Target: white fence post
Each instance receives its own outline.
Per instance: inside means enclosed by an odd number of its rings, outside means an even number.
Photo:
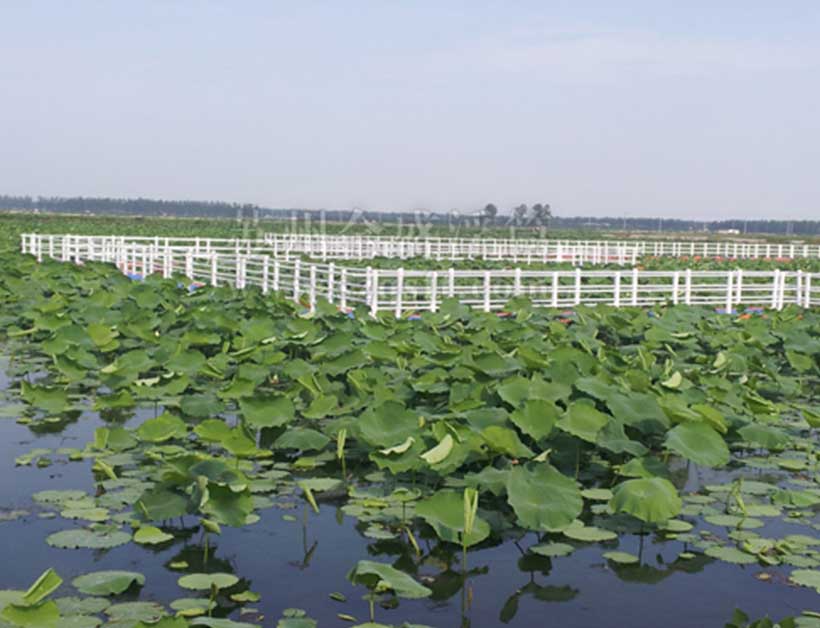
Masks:
[[[726,298],[726,313],[731,315],[733,308],[733,271],[729,270],[727,273]]]
[[[638,306],[638,299],[639,277],[639,272],[637,268],[633,268],[632,275],[632,285],[631,306]]]
[[[773,273],[773,277],[771,303],[771,309],[778,309],[778,294],[779,288],[780,270],[776,268]]]
[[[218,285],[218,276],[217,278],[218,265],[217,254],[212,252],[211,257],[211,285],[215,287]]]
[[[739,306],[742,302],[743,298],[743,270],[739,267],[736,272],[735,285],[735,304]]]
[[[270,259],[266,254],[262,259],[262,282],[261,289],[263,294],[267,294],[269,287],[269,263]]]
[[[485,312],[490,312],[490,301],[491,279],[491,275],[490,271],[484,271],[483,294],[483,308]]]
[[[297,257],[294,261],[293,277],[292,292],[292,300],[298,303],[299,299],[299,295],[301,267],[301,259]]]
[[[340,281],[340,307],[342,311],[346,310],[347,306],[347,268],[342,266]]]
[[[575,305],[581,304],[581,269],[576,267],[575,272],[574,297],[574,301]]]
[[[613,285],[613,307],[620,307],[620,295],[621,275],[621,271],[616,271],[614,276]]]
[[[327,274],[328,272],[326,295],[328,301],[332,303],[334,301],[335,281],[335,265],[332,261],[327,268]],[[325,245],[325,254],[327,249]]]
[[[379,288],[379,269],[371,269],[371,315],[376,316],[378,312],[379,304],[378,292]]]
[[[396,273],[396,291],[395,314],[395,318],[400,318],[402,311],[403,292],[404,284],[404,275],[405,271],[403,267],[400,267]]]
[[[438,275],[437,271],[432,271],[430,277],[430,311],[435,312],[437,309],[437,291]]]
[[[674,271],[673,276],[673,280],[672,301],[676,306],[679,302],[679,291],[680,271]]]
[[[309,308],[310,312],[314,312],[316,305],[316,289],[317,285],[316,266],[315,264],[310,264],[309,273]]]

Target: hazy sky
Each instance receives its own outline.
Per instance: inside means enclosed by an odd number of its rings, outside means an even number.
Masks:
[[[820,217],[820,3],[816,0],[565,1],[312,1],[189,0],[72,1],[0,0],[0,193],[43,195],[135,196],[251,202],[270,207],[361,207],[367,209],[474,209],[491,200],[504,209],[519,203],[549,202],[562,215],[661,215],[679,217]]]

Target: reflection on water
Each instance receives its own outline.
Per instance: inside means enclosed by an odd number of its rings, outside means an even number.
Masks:
[[[146,574],[145,588],[131,591],[124,598],[167,602],[191,595],[176,584],[181,572],[172,566],[187,563],[186,572],[231,572],[242,580],[237,589],[260,593],[259,617],[244,615],[242,619],[272,626],[285,608],[303,608],[322,625],[337,625],[340,611],[365,621],[369,611],[364,588],[353,586],[345,576],[359,559],[373,559],[392,564],[415,577],[433,591],[429,599],[413,601],[384,597],[376,610],[376,621],[399,623],[408,621],[442,627],[545,626],[709,626],[725,624],[738,606],[751,616],[792,614],[797,610],[818,607],[814,591],[762,582],[753,577],[761,568],[729,565],[697,553],[690,559],[679,559],[680,552],[691,550],[684,542],[662,540],[627,521],[617,542],[581,545],[569,557],[549,558],[526,552],[526,548],[541,541],[533,534],[486,543],[468,551],[468,573],[461,572],[460,548],[440,543],[433,534],[419,536],[419,553],[405,537],[374,539],[363,535],[367,527],[342,512],[339,501],[320,504],[320,513],[274,507],[261,510],[259,522],[241,529],[223,527],[222,535],[203,538],[196,518],[186,517],[166,527],[175,539],[159,546],[141,546],[131,543],[108,550],[59,550],[46,545],[46,535],[72,526],[66,520],[40,518],[43,509],[30,501],[34,492],[54,488],[94,491],[90,460],[72,461],[54,451],[84,447],[100,424],[135,426],[162,410],[153,406],[131,410],[73,411],[51,420],[20,424],[15,419],[27,416],[4,369],[0,369],[0,384],[5,390],[0,413],[0,513],[23,509],[30,514],[8,522],[0,518],[0,561],[15,568],[0,570],[0,588],[23,588],[51,565],[68,581],[80,573],[105,569],[129,569]],[[693,488],[725,477],[682,466],[675,472]],[[15,466],[14,459],[35,449],[51,450],[49,467]],[[214,616],[238,618],[239,604],[230,599],[230,590],[220,593]],[[615,548],[640,556],[640,564],[624,565],[605,560],[601,553]],[[346,603],[329,598],[333,591],[345,595]],[[66,584],[58,594],[72,594]],[[788,525],[775,521],[773,527]]]

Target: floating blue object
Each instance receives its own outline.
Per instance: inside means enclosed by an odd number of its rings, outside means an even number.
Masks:
[[[731,314],[733,315],[738,313],[738,311],[734,309],[728,310],[727,312],[726,308],[715,308],[715,312],[719,314]]]
[[[143,276],[141,274],[137,273],[126,273],[127,277],[132,280],[139,281],[143,280]]]

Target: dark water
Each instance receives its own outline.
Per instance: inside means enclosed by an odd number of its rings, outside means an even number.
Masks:
[[[463,623],[459,554],[434,553],[442,560],[451,559],[453,570],[440,577],[443,563],[421,565],[418,576],[439,577],[425,583],[434,590],[434,598],[420,601],[402,600],[396,609],[376,608],[376,620],[386,623],[417,622],[440,628],[467,625],[477,628],[505,626],[618,627],[666,627],[723,626],[737,606],[753,617],[793,615],[820,607],[820,597],[813,590],[786,585],[784,571],[767,568],[776,578],[764,583],[753,576],[763,570],[757,565],[741,567],[715,561],[674,561],[685,545],[674,540],[656,544],[648,536],[624,535],[614,542],[576,550],[571,556],[554,559],[522,559],[522,552],[512,541],[469,553],[469,568],[477,573],[470,578],[471,604]],[[297,521],[283,521],[283,509],[260,510],[261,521],[243,529],[223,528],[223,534],[213,544],[209,570],[233,571],[263,597],[259,603],[246,605],[259,609],[265,618],[230,616],[274,627],[284,608],[303,608],[323,626],[347,625],[335,615],[344,612],[364,621],[369,617],[362,587],[353,587],[344,576],[360,558],[394,563],[406,549],[397,543],[366,538],[355,529],[356,520],[342,515],[334,504],[322,504],[319,515],[310,513],[306,528],[302,525],[302,509],[288,511]],[[71,595],[70,579],[84,572],[105,569],[128,569],[144,573],[147,581],[138,599],[166,602],[193,595],[176,584],[179,574],[163,566],[169,561],[185,558],[193,567],[203,554],[198,533],[158,551],[131,543],[108,551],[54,549],[45,543],[47,534],[77,525],[64,519],[41,519],[29,495],[43,489],[80,489],[92,493],[94,486],[89,462],[55,463],[47,468],[15,467],[14,458],[34,448],[83,447],[101,421],[94,413],[85,413],[59,433],[35,435],[28,427],[15,423],[10,393],[0,423],[0,510],[25,509],[32,513],[21,520],[0,523],[0,588],[25,588],[47,567],[54,567],[67,582],[56,595]],[[642,565],[611,568],[600,554],[615,548],[642,556]],[[782,524],[785,533],[817,534],[810,527]],[[153,408],[140,411],[128,423],[131,427],[154,413]],[[345,604],[330,600],[329,593],[339,591],[349,598]],[[523,549],[537,541],[530,534],[518,543]],[[681,566],[691,569],[702,567],[702,571],[687,573]],[[6,384],[5,374],[0,374],[0,389]]]

